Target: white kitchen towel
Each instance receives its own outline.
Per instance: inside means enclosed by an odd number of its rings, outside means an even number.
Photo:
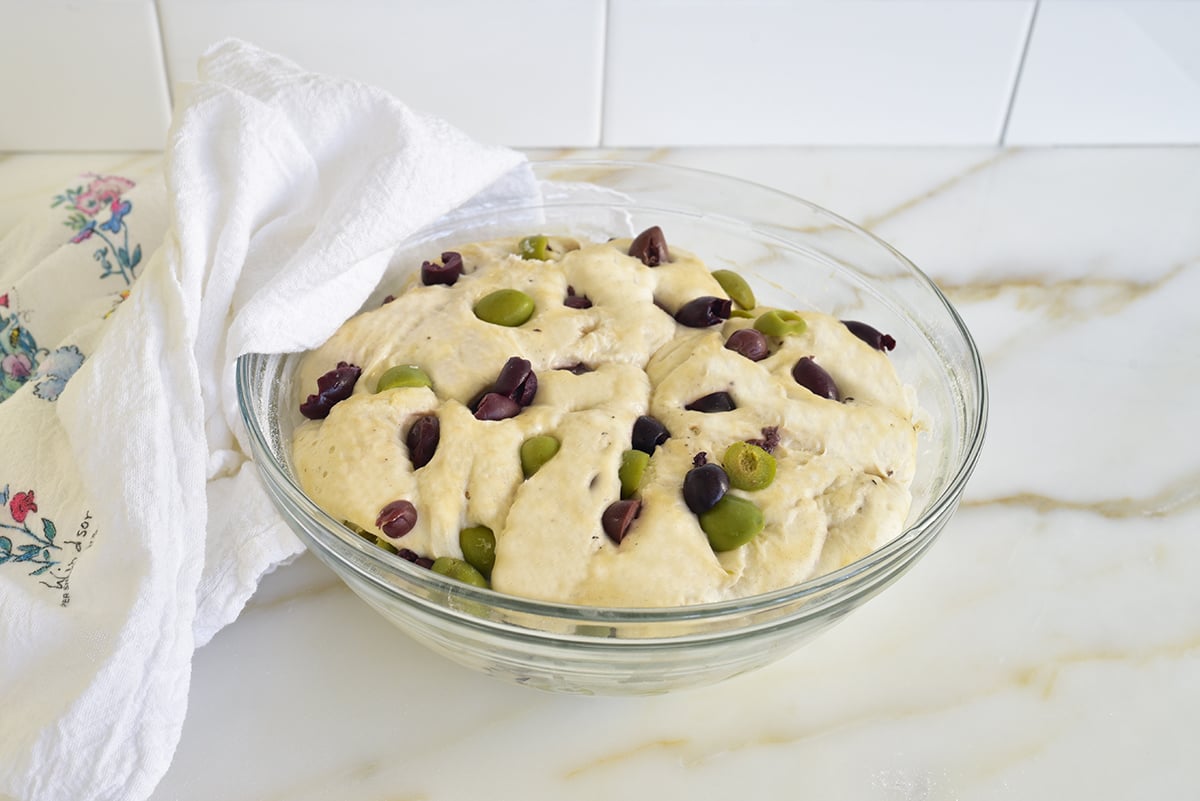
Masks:
[[[519,153],[478,144],[439,120],[413,112],[378,89],[310,73],[242,42],[226,41],[209,50],[200,64],[200,78],[176,113],[167,145],[165,183],[94,174],[70,184],[37,216],[0,241],[0,795],[27,801],[139,800],[148,796],[169,765],[185,718],[192,652],[237,615],[264,572],[301,548],[272,509],[245,454],[234,392],[234,360],[245,352],[289,352],[317,345],[366,300],[402,238],[483,194],[512,191],[526,173]]]

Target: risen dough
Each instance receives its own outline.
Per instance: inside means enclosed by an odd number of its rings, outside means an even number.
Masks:
[[[318,377],[343,360],[364,370],[351,397],[334,406],[326,420],[304,422],[295,432],[294,456],[301,486],[328,513],[381,536],[374,522],[382,506],[401,498],[411,501],[420,514],[415,528],[395,544],[425,556],[461,556],[457,534],[466,526],[487,525],[498,537],[492,587],[525,597],[589,605],[656,606],[692,604],[749,595],[790,585],[852,562],[900,533],[908,511],[916,448],[912,401],[885,354],[872,349],[833,317],[805,310],[806,333],[770,341],[771,356],[756,363],[723,346],[729,334],[754,320],[735,318],[708,329],[685,328],[667,314],[697,296],[726,296],[702,261],[674,247],[671,262],[651,269],[627,254],[628,239],[589,245],[556,238],[551,261],[521,260],[515,239],[463,246],[464,274],[454,286],[422,286],[418,279],[393,301],[350,319],[328,342],[303,358],[299,378],[301,396],[314,391]],[[778,428],[777,475],[771,486],[756,492],[733,491],[761,507],[766,527],[748,546],[716,554],[680,495],[683,477],[701,450],[715,462],[733,441],[760,438],[765,427]],[[619,495],[618,467],[638,415],[655,416],[673,434],[651,457],[640,493],[643,508],[620,546],[603,534],[600,515]],[[530,360],[540,385],[534,401],[517,416],[501,421],[476,421],[468,405],[513,355]],[[514,329],[483,322],[472,313],[476,300],[498,288],[518,288],[533,298],[537,307],[530,321]],[[428,465],[413,471],[404,439],[414,418],[436,413],[442,430],[437,451]],[[848,402],[818,398],[791,378],[792,365],[810,355],[832,375]],[[517,455],[523,440],[547,433],[561,441],[560,451],[526,481]],[[395,364],[419,364],[432,379],[433,388],[374,389],[382,373]],[[727,390],[738,404],[734,411],[707,414],[683,409],[697,397]],[[585,310],[562,305],[568,286],[594,303]],[[582,363],[593,370],[578,375],[563,368]]]

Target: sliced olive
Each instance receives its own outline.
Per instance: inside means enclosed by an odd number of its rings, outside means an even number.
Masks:
[[[487,579],[474,567],[465,561],[451,557],[439,557],[433,563],[431,567],[433,571],[464,583],[479,587],[485,588],[489,586]]]
[[[489,527],[480,525],[461,529],[459,537],[459,542],[465,561],[477,570],[486,578],[490,579],[491,574],[495,561],[496,539],[494,533]]]
[[[520,240],[519,245],[519,252],[522,259],[529,260],[537,260],[544,261],[550,259],[549,250],[549,239],[543,235],[536,235],[534,236],[528,236]]]
[[[768,486],[773,482],[776,472],[776,459],[764,449],[748,442],[741,441],[731,444],[726,450],[721,463],[729,477],[730,484],[735,488],[749,491],[760,490]]]
[[[551,435],[537,435],[525,440],[520,447],[520,459],[524,476],[527,480],[533,475],[558,452],[560,445],[559,441]]]
[[[474,307],[474,314],[483,321],[508,327],[520,326],[530,319],[535,309],[534,301],[530,296],[516,289],[499,289],[478,300]]]
[[[728,494],[723,497],[709,510],[699,515],[700,526],[705,533],[713,550],[718,552],[732,550],[744,545],[754,538],[764,528],[764,520],[761,510],[752,502],[737,496]]]
[[[754,328],[769,336],[782,337],[803,334],[807,327],[804,319],[794,312],[782,310],[772,310],[764,313],[755,320]]]
[[[743,309],[747,310],[754,309],[756,305],[756,300],[752,289],[741,275],[731,270],[722,269],[713,271],[712,275],[729,297]]]
[[[432,381],[426,372],[419,365],[406,364],[394,366],[385,371],[379,380],[376,389],[376,393],[395,388],[422,387],[432,387]]]
[[[651,457],[643,451],[631,449],[623,452],[618,473],[621,486],[621,499],[628,499],[637,493],[641,487],[645,469]]]

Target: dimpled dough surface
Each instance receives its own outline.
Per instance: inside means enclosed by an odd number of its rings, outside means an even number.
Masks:
[[[382,507],[397,499],[409,499],[418,510],[417,524],[396,545],[426,556],[462,556],[457,533],[466,526],[487,525],[498,537],[492,583],[495,590],[538,599],[607,606],[660,606],[702,603],[764,592],[842,567],[898,535],[908,512],[916,446],[913,402],[887,359],[826,314],[804,311],[805,334],[769,339],[771,355],[756,363],[723,346],[730,333],[754,322],[738,317],[704,330],[680,326],[654,302],[673,311],[696,296],[726,296],[701,260],[674,248],[671,262],[651,269],[628,254],[629,239],[589,245],[556,237],[550,261],[520,259],[517,239],[463,246],[464,273],[453,286],[423,286],[418,276],[395,300],[350,319],[326,344],[304,356],[299,372],[300,400],[315,389],[317,378],[343,360],[363,370],[351,397],[335,405],[326,419],[305,421],[294,434],[294,461],[303,490],[332,516],[382,536],[374,521]],[[718,463],[728,444],[761,437],[766,426],[778,429],[776,479],[756,493],[731,489],[763,510],[765,529],[744,547],[716,554],[681,495],[682,481],[699,451]],[[601,514],[620,494],[618,469],[635,421],[643,413],[659,419],[673,435],[651,457],[639,492],[642,509],[620,546],[605,535]],[[498,421],[476,421],[468,405],[513,355],[530,360],[539,384],[535,400],[515,417]],[[472,313],[476,300],[501,287],[519,289],[534,299],[535,313],[524,325],[511,328],[484,322]],[[431,462],[414,472],[404,440],[411,422],[425,413],[439,416],[441,438]],[[791,378],[792,365],[810,355],[833,376],[847,402],[818,398]],[[550,434],[562,443],[559,452],[527,480],[522,477],[520,443],[537,434]],[[397,364],[419,364],[434,386],[374,391],[382,373]],[[698,397],[726,390],[738,404],[734,411],[707,414],[683,408]],[[590,309],[562,305],[568,286],[593,301]],[[581,363],[593,370],[577,375],[563,368]]]

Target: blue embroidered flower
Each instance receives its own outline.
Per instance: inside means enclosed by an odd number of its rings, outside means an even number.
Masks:
[[[43,359],[33,380],[37,382],[34,388],[34,395],[44,400],[56,401],[67,383],[83,363],[84,355],[73,345],[58,348]]]
[[[101,228],[115,234],[120,232],[122,223],[124,216],[130,212],[131,208],[131,202],[127,200],[121,200],[117,199],[112,201],[111,208],[112,216],[108,221],[100,225]]]

